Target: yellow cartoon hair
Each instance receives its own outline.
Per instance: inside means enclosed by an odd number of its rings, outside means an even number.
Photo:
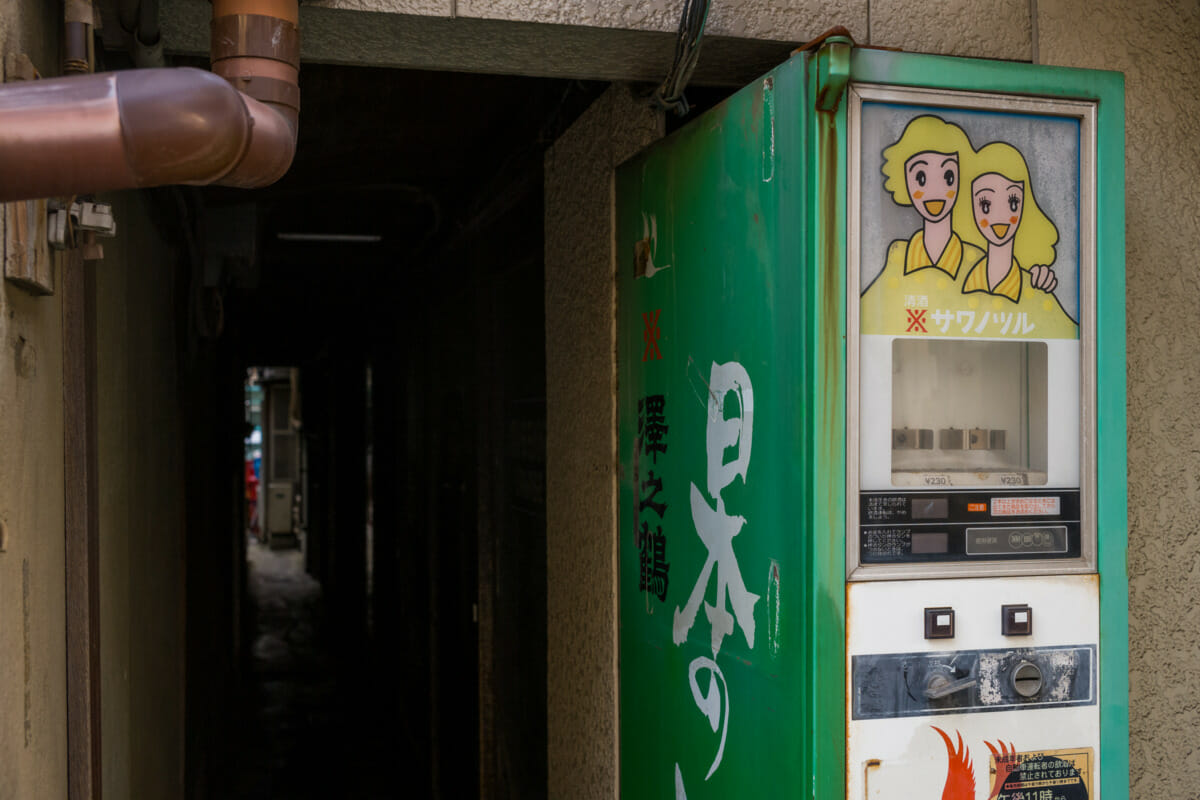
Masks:
[[[933,152],[945,154],[959,154],[961,174],[961,160],[972,151],[968,137],[962,129],[935,116],[923,115],[911,120],[898,140],[883,151],[884,164],[881,171],[886,176],[885,191],[890,192],[898,205],[911,206],[912,202],[908,192],[905,176],[905,163],[915,155],[922,152]]]
[[[988,243],[976,226],[970,189],[975,179],[986,174],[995,173],[1024,186],[1022,214],[1016,234],[1013,253],[1022,268],[1027,271],[1036,265],[1050,266],[1056,258],[1055,246],[1059,238],[1056,226],[1041,210],[1036,202],[1027,165],[1021,153],[1008,143],[995,142],[986,145],[977,152],[960,156],[960,180],[968,201],[957,203],[953,211],[953,230],[964,240],[986,250]]]

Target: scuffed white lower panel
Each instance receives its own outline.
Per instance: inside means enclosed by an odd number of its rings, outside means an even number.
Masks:
[[[848,798],[870,798],[874,800],[913,800],[920,798],[955,800],[986,800],[994,796],[993,756],[989,744],[1002,754],[1007,749],[1020,754],[1071,751],[1088,756],[1089,800],[1099,797],[1095,777],[1098,773],[1098,711],[1095,705],[1083,708],[1013,711],[871,721],[861,724],[852,723],[849,741]],[[1071,776],[1049,777],[1026,790],[1025,800],[1042,800],[1044,790],[1053,792],[1045,800],[1058,800],[1066,790],[1079,785]],[[975,790],[965,795],[958,788],[965,773]],[[937,729],[947,734],[956,752],[953,756]],[[961,736],[962,758],[956,758]],[[949,783],[950,794],[943,795]],[[1005,800],[1016,800],[1006,793]],[[952,760],[961,762],[952,768]]]
[[[1069,800],[1098,798],[1099,727],[1098,686],[1098,583],[1095,575],[864,583],[848,585],[847,798],[958,800]],[[1071,691],[1055,696],[1050,685],[1035,697],[1014,704],[998,703],[988,695],[998,676],[980,673],[980,663],[1012,652],[1011,665],[1030,659],[1049,671],[1057,658],[1073,648],[1079,654],[1077,674],[1067,673]],[[961,672],[948,677],[969,685],[949,696],[932,700],[923,695],[929,663],[956,664]],[[1001,635],[1001,606],[1027,604],[1034,615],[1032,636]],[[924,608],[953,608],[956,635],[946,639],[924,639]],[[1014,791],[1013,775],[996,777],[993,750],[1001,755],[999,770],[1018,769],[1025,785]],[[861,671],[856,686],[852,667],[873,664],[873,672]],[[895,714],[887,714],[889,692],[895,695]],[[1015,762],[1004,758],[1009,752],[1019,754]]]

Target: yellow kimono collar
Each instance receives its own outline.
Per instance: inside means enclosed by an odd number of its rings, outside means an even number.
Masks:
[[[989,289],[987,275],[987,259],[986,254],[971,268],[964,280],[962,290],[964,294],[974,292],[983,292],[996,295],[1003,295],[1015,303],[1019,301],[1022,285],[1022,271],[1015,256],[1009,270],[994,290]]]
[[[963,245],[958,235],[951,232],[951,236],[936,263],[931,260],[924,243],[924,230],[919,230],[911,237],[906,252],[904,274],[907,275],[918,270],[930,267],[935,267],[943,271],[953,279],[957,279],[957,273],[961,265],[963,254]]]

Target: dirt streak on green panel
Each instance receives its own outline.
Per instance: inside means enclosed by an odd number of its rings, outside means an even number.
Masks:
[[[805,360],[813,289],[803,244],[806,87],[802,60],[796,58],[621,168],[617,185],[619,420],[620,777],[623,798],[704,797],[773,797],[800,792],[810,785],[808,665],[813,593],[811,539],[812,374]],[[818,735],[841,740],[840,726]],[[655,535],[666,545],[655,557]]]
[[[812,462],[815,466],[811,549],[813,560],[814,619],[812,624],[814,653],[810,662],[811,726],[814,731],[843,731],[843,736],[817,735],[811,740],[814,798],[845,796],[845,771],[834,766],[845,763],[845,571],[846,337],[846,147],[845,62],[835,57],[850,46],[839,39],[824,46],[812,59],[818,68],[810,70],[810,90],[814,96],[826,98],[826,107],[807,116],[817,145],[810,150],[810,249],[809,259],[816,299],[809,328],[815,351],[809,354],[816,400],[809,437],[814,447]]]

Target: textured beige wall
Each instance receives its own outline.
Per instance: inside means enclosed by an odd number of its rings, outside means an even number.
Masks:
[[[1200,17],[1200,4],[1192,0],[1095,4],[1078,0],[1039,3],[1039,57],[1045,63],[1120,70],[1126,74],[1126,187],[1128,387],[1131,746],[1132,797],[1196,798],[1200,784],[1200,762],[1195,753],[1195,731],[1200,725],[1200,484],[1200,425],[1197,420],[1200,363],[1200,266],[1193,254],[1200,252]]]
[[[34,297],[4,281],[0,293],[0,516],[7,540],[0,555],[0,798],[62,798],[66,792],[65,623],[63,509],[62,306],[59,296]]]
[[[1012,60],[1031,60],[1031,0],[949,0],[945,2],[921,4],[908,0],[871,0],[869,7],[869,34],[866,41],[875,46],[896,47],[909,51]]]
[[[127,192],[104,198],[113,203],[120,236],[104,241],[105,259],[97,264],[97,300],[100,554],[103,795],[114,798],[182,798],[183,742],[184,600],[182,447],[175,361],[174,255],[150,218],[148,194]]]
[[[57,295],[37,299],[5,281],[0,289],[0,515],[8,541],[0,555],[0,798],[60,798],[66,795],[65,615],[63,511],[62,304]]]
[[[662,134],[662,118],[619,84],[603,94],[545,155],[545,269],[547,424],[547,635],[548,777],[550,798],[610,798],[616,796],[617,696],[616,673],[616,540],[615,271],[613,249],[613,168]]]
[[[174,315],[170,255],[149,221],[145,198],[132,193],[114,199],[121,237],[105,243],[107,259],[98,265],[101,591],[103,789],[106,797],[173,798],[182,796],[182,596],[183,580],[179,432],[174,365]],[[34,297],[4,281],[0,289],[0,516],[7,538],[0,553],[0,798],[63,798],[67,794],[63,471],[62,306],[60,296]],[[45,76],[57,75],[58,4],[32,0],[0,0],[0,52],[26,52]]]
[[[63,513],[62,306],[59,296],[35,297],[0,279],[0,521],[3,525],[0,559],[0,798],[57,799],[66,796],[65,622]],[[0,64],[6,52],[25,52],[39,68],[52,74],[57,60],[53,5],[37,0],[0,0]]]

